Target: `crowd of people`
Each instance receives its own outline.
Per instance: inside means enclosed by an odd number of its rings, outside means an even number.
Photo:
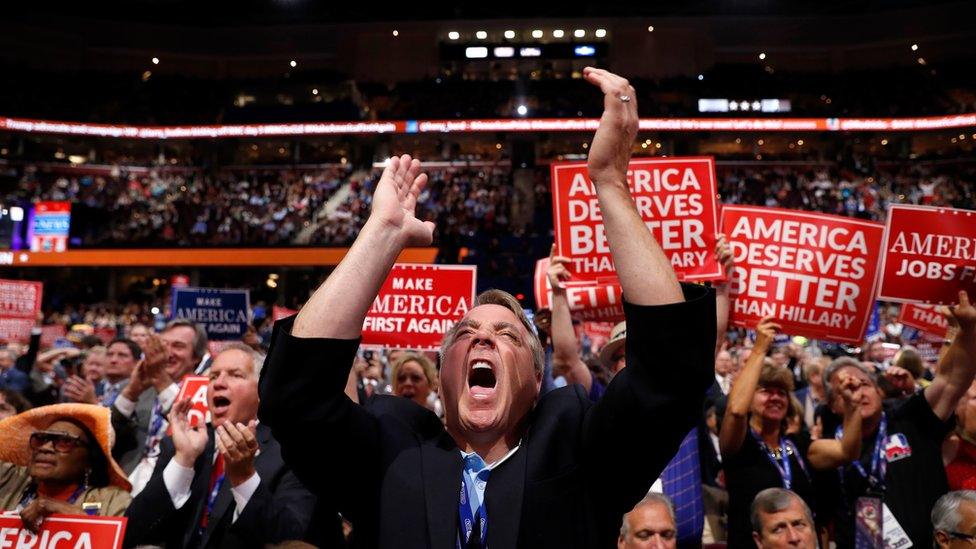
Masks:
[[[210,342],[202,327],[179,317],[161,326],[146,322],[144,310],[61,311],[59,321],[117,325],[107,342],[92,334],[44,348],[38,326],[27,345],[10,342],[0,352],[0,506],[19,515],[27,530],[37,531],[53,513],[128,517],[124,546],[202,547],[301,546],[346,547],[700,547],[859,547],[956,546],[976,540],[976,323],[976,311],[965,292],[944,313],[951,329],[934,357],[925,357],[885,309],[878,336],[856,349],[783,336],[775,318],[766,317],[749,331],[728,329],[728,283],[682,284],[639,216],[625,184],[630,147],[637,131],[636,96],[628,81],[602,70],[589,68],[584,77],[604,94],[604,117],[589,149],[588,163],[624,297],[625,321],[614,327],[602,349],[591,349],[572,317],[565,289],[567,258],[550,256],[551,307],[528,318],[517,298],[501,290],[487,290],[446,334],[436,354],[359,347],[363,320],[396,258],[405,247],[431,245],[436,227],[464,236],[506,224],[512,198],[503,172],[461,170],[423,174],[418,160],[394,156],[380,175],[359,183],[348,201],[351,247],[341,263],[296,315],[270,325],[265,314],[240,342]],[[846,190],[859,200],[891,200],[899,182],[832,186],[817,172],[790,180],[778,173],[738,173],[726,176],[722,193],[746,198],[758,187],[766,205],[822,207],[871,218],[877,203],[847,211]],[[963,186],[930,173],[915,198],[926,203],[972,199]],[[209,422],[198,415],[186,391],[192,376],[206,376]],[[724,237],[719,238],[714,255],[727,272],[734,264]],[[297,201],[304,184],[293,181]]]

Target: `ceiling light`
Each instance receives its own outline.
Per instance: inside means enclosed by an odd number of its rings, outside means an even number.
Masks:
[[[489,34],[485,31],[481,30],[476,32],[476,38],[482,40],[486,39],[488,35]]]
[[[289,64],[290,66],[290,67],[294,68],[297,67],[297,61],[293,60],[291,60]]]
[[[601,38],[605,37],[607,33],[606,29],[600,28],[595,31],[595,35],[597,38]]]
[[[563,38],[565,33],[564,32],[564,31],[560,29],[557,29],[553,31],[553,37],[558,38]]]
[[[574,30],[574,37],[578,38],[582,38],[585,37],[586,31],[583,29],[578,29]]]
[[[458,40],[460,37],[460,33],[456,31],[450,31],[448,34],[449,39],[452,40]]]
[[[531,34],[534,39],[542,38],[544,34],[542,30],[536,29],[537,30],[533,30]]]
[[[504,37],[507,39],[513,39],[517,36],[514,30],[506,30],[504,33]]]

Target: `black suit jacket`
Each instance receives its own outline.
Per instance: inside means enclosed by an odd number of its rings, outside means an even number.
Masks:
[[[558,389],[542,396],[529,416],[519,450],[490,473],[485,497],[488,517],[487,542],[492,548],[589,548],[614,546],[623,514],[642,498],[701,415],[704,393],[713,379],[715,327],[714,294],[703,286],[684,286],[687,302],[655,307],[624,306],[628,323],[627,367],[616,376],[599,402],[593,404],[578,384]],[[375,396],[362,407],[354,404],[342,393],[359,341],[292,337],[290,331],[293,319],[277,322],[261,387],[260,420],[272,428],[287,462],[313,492],[337,494],[339,511],[352,522],[356,547],[453,549],[456,543],[462,462],[458,447],[433,414],[405,398]],[[315,454],[307,451],[308,433],[314,433],[332,444],[333,450]]]
[[[160,456],[149,483],[132,501],[126,514],[129,519],[124,546],[131,547],[147,544],[161,545],[167,547],[256,547],[285,540],[307,540],[320,545],[338,546],[338,514],[322,512],[316,519],[324,522],[315,526],[331,536],[328,540],[309,538],[317,500],[296,478],[282,460],[278,443],[274,440],[268,427],[259,424],[256,434],[261,449],[255,460],[255,468],[262,481],[235,522],[231,522],[236,505],[229,482],[224,482],[217,495],[207,528],[202,537],[195,539],[199,523],[205,509],[215,449],[213,428],[208,427],[210,437],[206,449],[195,462],[190,498],[181,509],[175,509],[163,479],[163,471],[175,454],[172,438],[168,437],[161,442]]]

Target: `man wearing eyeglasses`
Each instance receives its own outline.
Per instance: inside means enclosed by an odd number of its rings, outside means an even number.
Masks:
[[[276,323],[267,369],[262,378],[261,417],[279,440],[286,461],[312,490],[336,498],[340,512],[352,523],[357,546],[391,548],[611,548],[619,534],[620,518],[640,500],[701,414],[704,393],[711,382],[715,329],[715,295],[705,287],[681,286],[665,254],[641,220],[628,188],[627,171],[638,122],[634,91],[625,79],[599,69],[586,68],[583,77],[604,93],[604,113],[589,151],[588,166],[603,216],[608,242],[625,297],[624,308],[633,344],[627,347],[627,368],[619,372],[600,401],[594,404],[577,384],[539,395],[543,369],[543,350],[517,299],[501,290],[486,291],[446,336],[441,346],[441,384],[446,423],[410,400],[374,394],[362,407],[353,403],[342,393],[358,346],[364,318],[403,248],[431,245],[434,225],[415,217],[415,204],[427,181],[419,162],[408,155],[391,159],[374,192],[371,215],[343,260],[295,318]],[[310,435],[330,450],[309,451]]]
[[[970,490],[961,490],[947,493],[937,501],[931,512],[931,518],[933,526],[935,546],[940,549],[959,549],[976,547],[976,491]]]

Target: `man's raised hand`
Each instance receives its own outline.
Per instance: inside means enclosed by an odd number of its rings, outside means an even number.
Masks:
[[[565,288],[562,284],[562,282],[570,279],[570,274],[566,266],[571,261],[567,257],[555,255],[556,251],[555,245],[553,243],[550,254],[550,260],[547,272],[549,283],[553,293],[561,293],[565,292]]]
[[[637,134],[639,121],[635,91],[626,79],[602,69],[587,67],[582,74],[588,82],[599,87],[604,94],[604,111],[588,154],[588,166],[590,178],[597,184],[613,181],[626,184],[626,174],[631,156],[632,147]]]
[[[195,426],[191,426],[187,415],[192,406],[190,399],[186,398],[174,404],[168,416],[168,420],[172,429],[172,439],[175,450],[174,458],[180,466],[192,468],[196,460],[205,450],[209,437],[206,426],[199,424]]]
[[[415,215],[417,199],[427,182],[427,175],[420,172],[421,166],[420,162],[406,154],[400,157],[392,157],[386,166],[374,193],[370,220],[382,223],[397,230],[402,238],[402,245],[406,247],[415,246],[430,246],[433,237],[434,223],[420,220]]]

